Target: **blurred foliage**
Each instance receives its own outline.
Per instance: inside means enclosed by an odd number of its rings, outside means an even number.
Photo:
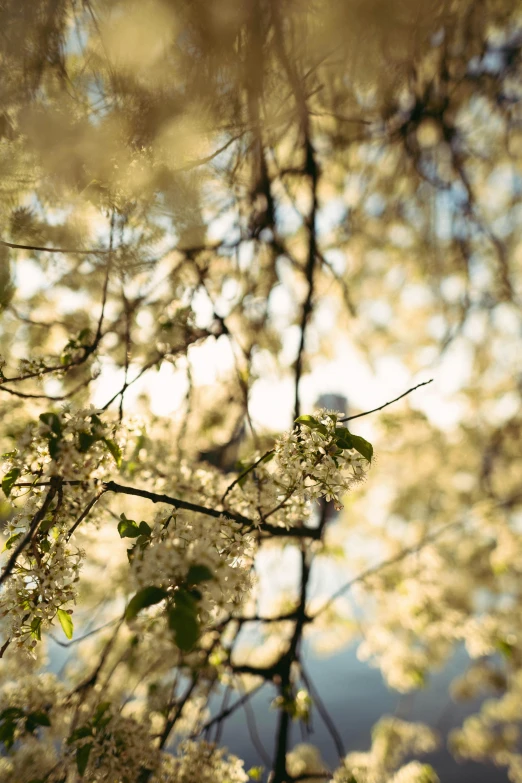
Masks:
[[[2,444],[8,452],[24,427],[54,400],[88,404],[94,391],[119,416],[138,414],[146,426],[127,456],[127,477],[183,459],[200,459],[228,472],[252,451],[271,447],[278,424],[268,433],[253,422],[248,403],[265,384],[292,384],[295,416],[300,415],[306,382],[336,361],[349,365],[350,385],[325,376],[322,390],[343,392],[364,409],[368,377],[390,378],[371,399],[384,400],[428,374],[436,376],[434,386],[360,423],[375,445],[377,460],[367,487],[348,502],[341,519],[326,530],[325,553],[346,552],[344,567],[362,574],[378,557],[391,563],[358,583],[356,597],[365,611],[357,622],[329,606],[328,627],[341,623],[343,637],[363,636],[360,654],[380,665],[390,685],[404,691],[421,686],[464,640],[479,666],[501,660],[494,690],[514,699],[522,674],[521,584],[522,276],[522,16],[518,4],[504,0],[350,0],[339,4],[328,0],[135,0],[1,0],[0,5],[0,223],[4,226],[0,259],[0,370],[10,381],[1,384]],[[452,738],[456,753],[508,765],[513,780],[522,781],[522,762],[509,731],[494,743],[495,725],[517,725],[521,716],[503,701]],[[186,390],[178,411],[162,419],[149,399],[166,378]],[[211,349],[224,358],[213,386],[199,381],[197,370]],[[149,376],[139,398],[126,407],[127,388]],[[485,693],[492,679],[476,676],[470,690]],[[268,627],[268,655],[279,650]],[[106,565],[93,555],[93,574]],[[102,599],[93,575],[93,602]]]

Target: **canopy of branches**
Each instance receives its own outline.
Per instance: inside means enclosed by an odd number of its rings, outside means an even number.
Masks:
[[[456,758],[495,762],[521,783],[522,624],[522,507],[520,445],[522,430],[522,212],[522,16],[518,3],[501,0],[71,0],[0,0],[0,446],[3,459],[0,679],[0,782],[5,783],[233,783],[250,779],[352,783],[434,783],[438,773],[416,757],[447,741]],[[370,750],[348,754],[307,671],[302,642],[307,637],[324,649],[357,642],[359,656],[379,668],[390,687],[402,693],[418,690],[465,643],[470,666],[451,686],[454,699],[480,698],[479,711],[445,737],[427,726],[384,716],[375,728]],[[251,770],[219,745],[222,724],[261,687],[273,692],[274,748]],[[296,745],[292,728],[317,712],[329,726],[339,759],[328,767],[312,744]],[[262,563],[279,563],[290,549],[295,557],[294,584],[272,585],[268,602]],[[323,566],[350,577],[337,591],[311,592],[312,577]],[[319,393],[345,394],[353,424],[339,411],[314,407]],[[56,674],[53,639],[71,647],[66,665]],[[433,377],[435,381],[388,407],[383,403]],[[209,710],[214,695],[224,694],[223,705]]]

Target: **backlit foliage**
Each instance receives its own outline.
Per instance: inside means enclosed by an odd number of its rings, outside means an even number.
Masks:
[[[0,2],[0,219],[0,443],[3,460],[0,703],[0,781],[8,783],[165,783],[326,780],[342,783],[437,783],[436,770],[412,756],[430,752],[445,739],[456,758],[495,762],[522,782],[519,730],[522,682],[521,391],[522,14],[508,0],[345,0],[212,0],[36,0]],[[383,716],[374,729],[370,750],[346,753],[305,670],[303,638],[335,644],[357,641],[359,653],[399,692],[416,691],[464,644],[471,662],[451,686],[454,699],[490,698],[446,739],[423,724]],[[263,685],[274,686],[274,754],[251,770],[217,743],[222,722]],[[290,546],[301,564],[293,591],[282,587],[265,613],[260,556],[279,559]],[[315,403],[315,392],[341,391],[363,413],[433,375],[434,384],[359,422]],[[291,737],[294,723],[308,731],[316,711],[328,723],[340,760],[329,770],[316,747]],[[310,595],[311,573],[325,562],[348,573],[336,594]],[[49,672],[50,634],[71,647],[67,665],[56,674]],[[223,690],[237,701],[211,716],[210,697]]]

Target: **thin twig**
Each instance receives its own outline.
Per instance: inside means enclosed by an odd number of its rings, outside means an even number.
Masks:
[[[337,421],[344,422],[356,419],[377,412],[401,399],[417,389],[430,383],[433,382],[433,378],[429,380],[421,383],[409,389],[405,392],[399,396],[392,400],[378,407],[368,411],[358,414],[341,418]]]
[[[99,248],[88,249],[74,248],[60,248],[28,245],[13,243],[2,240],[0,240],[0,245],[13,249],[28,250],[41,252],[60,253],[94,254],[106,254],[110,253],[110,250]]]
[[[409,555],[418,553],[425,545],[435,540],[446,531],[452,528],[464,524],[464,520],[457,520],[459,521],[449,523],[445,526],[424,537],[416,544],[402,550],[397,554],[388,559],[370,567],[340,587],[315,613],[311,618],[311,622],[319,615],[332,605],[336,599],[349,590],[356,584],[363,581],[369,577],[374,575],[388,566],[397,564]]]
[[[81,523],[87,516],[92,508],[107,490],[103,487],[102,490],[93,497],[84,510],[77,519],[72,526],[66,535],[65,540],[68,541],[74,533]]]
[[[341,737],[333,720],[327,710],[325,705],[320,696],[311,678],[308,676],[301,662],[301,676],[312,697],[313,701],[329,732],[335,745],[339,758],[342,759],[346,755],[343,742]]]
[[[238,476],[227,488],[220,502],[222,506],[226,498],[229,493],[233,488],[235,486],[253,470],[266,459],[269,455],[274,453],[274,448],[264,453],[264,454],[257,460]]]
[[[83,636],[75,638],[73,640],[66,642],[61,641],[55,638],[53,634],[49,634],[50,638],[52,638],[53,642],[57,644],[62,647],[67,648],[79,643],[88,638],[113,625],[120,619],[116,618],[88,632],[86,632]]]

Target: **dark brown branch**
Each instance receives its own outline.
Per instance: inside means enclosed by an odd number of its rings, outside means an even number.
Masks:
[[[119,484],[113,481],[104,484],[104,491],[136,496],[144,498],[156,503],[164,503],[178,509],[181,509],[203,514],[210,517],[217,519],[224,517],[229,520],[241,523],[242,525],[251,526],[253,521],[241,515],[226,511],[220,511],[196,504],[174,498],[165,494],[161,494]]]
[[[256,525],[249,519],[238,513],[213,509],[178,499],[165,494],[161,494],[123,485],[110,481],[103,485],[105,491],[142,497],[156,503],[164,503],[176,508],[203,514],[216,519],[225,518],[232,521],[237,522],[251,530],[256,529]],[[305,526],[297,528],[288,529],[263,523],[257,528],[263,533],[270,534],[274,536],[303,538],[307,537],[315,539],[320,535],[318,529]]]
[[[14,249],[27,250],[40,252],[61,253],[93,254],[106,254],[110,253],[110,250],[99,248],[88,249],[72,248],[58,248],[20,244],[0,240],[0,244],[9,248]]]
[[[49,490],[40,509],[36,512],[26,533],[14,549],[5,566],[0,577],[0,586],[4,583],[13,571],[18,557],[32,539],[40,523],[44,518],[52,502],[58,491],[61,480],[56,478],[51,479]]]

